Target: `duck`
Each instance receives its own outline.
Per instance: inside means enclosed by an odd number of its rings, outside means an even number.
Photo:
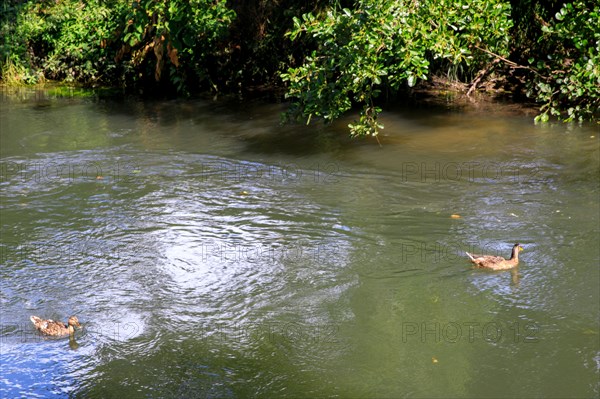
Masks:
[[[82,328],[76,316],[70,316],[66,324],[62,322],[49,319],[42,319],[36,316],[30,316],[30,319],[34,325],[35,328],[43,334],[49,336],[60,337],[68,335],[73,338],[75,330],[74,327]]]
[[[510,259],[506,259],[500,256],[486,255],[477,255],[466,252],[467,256],[469,257],[471,262],[475,264],[478,267],[493,270],[506,270],[511,269],[515,267],[519,264],[519,260],[518,256],[519,252],[523,250],[523,248],[519,243],[515,243],[513,247]]]

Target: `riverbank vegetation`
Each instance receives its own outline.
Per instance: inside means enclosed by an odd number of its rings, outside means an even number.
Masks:
[[[439,0],[317,0],[309,2],[255,0],[251,1],[229,0],[46,0],[38,1],[4,0],[2,8],[0,55],[1,78],[4,84],[14,85],[42,83],[46,80],[56,80],[93,87],[109,86],[146,94],[194,95],[201,92],[244,93],[255,91],[282,91],[292,104],[287,118],[310,122],[318,119],[332,121],[351,109],[359,110],[359,119],[349,126],[352,135],[376,135],[382,127],[377,117],[387,101],[409,96],[415,88],[425,87],[441,77],[459,87],[470,97],[483,90],[506,96],[518,101],[536,101],[540,111],[536,121],[547,121],[551,117],[566,121],[598,120],[600,104],[600,7],[596,1],[557,2],[482,0],[461,1]]]

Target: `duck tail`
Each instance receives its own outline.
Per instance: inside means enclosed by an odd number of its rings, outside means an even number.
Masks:
[[[43,322],[44,321],[40,318],[32,315],[31,317],[30,315],[30,319],[33,324],[36,328],[40,328],[39,327]]]
[[[475,261],[475,259],[470,253],[466,252],[465,252],[468,257],[469,257],[471,261]]]

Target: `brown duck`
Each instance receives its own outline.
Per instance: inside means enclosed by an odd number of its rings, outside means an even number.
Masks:
[[[45,335],[59,337],[68,335],[72,337],[74,336],[74,327],[82,328],[78,320],[76,316],[69,317],[67,324],[59,321],[55,321],[50,319],[45,320],[40,318],[36,316],[30,316],[30,319],[34,325],[36,329]]]
[[[489,269],[494,270],[505,270],[513,268],[517,266],[519,262],[518,255],[523,249],[518,242],[513,247],[511,256],[508,260],[500,256],[484,255],[477,255],[466,252],[472,263],[474,263],[477,267]]]

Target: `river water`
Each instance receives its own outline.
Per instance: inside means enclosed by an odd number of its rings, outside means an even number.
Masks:
[[[1,164],[0,397],[170,398],[179,397],[342,397],[401,398],[597,397],[600,393],[600,271],[599,125],[533,124],[531,118],[498,106],[481,110],[457,110],[443,107],[399,108],[384,112],[381,146],[371,140],[349,140],[346,129],[349,118],[330,126],[280,125],[284,105],[252,101],[151,101],[87,98],[34,90],[3,91],[0,103]],[[31,314],[62,320],[75,313],[83,325],[73,341],[41,338],[28,320]],[[508,256],[515,241],[524,247],[517,271],[489,272],[471,268],[463,251]]]

